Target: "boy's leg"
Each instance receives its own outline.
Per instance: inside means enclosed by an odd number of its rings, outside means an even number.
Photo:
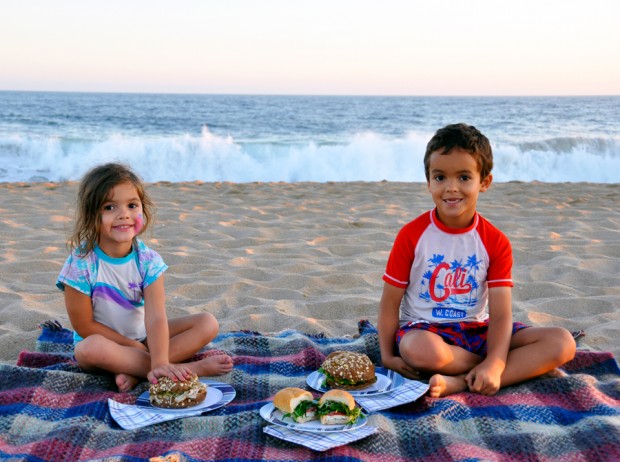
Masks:
[[[439,373],[447,375],[457,375],[466,373],[482,361],[483,357],[468,351],[458,346],[448,344],[438,335],[432,332],[414,329],[406,333],[401,340],[399,346],[400,354],[404,361],[416,369],[429,373]]]
[[[171,363],[183,363],[199,376],[208,376],[221,375],[230,372],[233,366],[232,358],[225,354],[209,356],[198,361],[186,362],[195,354],[214,339],[218,332],[219,326],[214,316],[209,313],[201,313],[168,320],[170,340],[169,354]]]
[[[429,397],[435,398],[467,390],[467,384],[465,380],[466,374],[475,366],[481,362],[483,358],[460,347],[446,343],[438,334],[423,330],[412,330],[403,336],[399,345],[401,357],[410,365],[425,372],[434,374],[429,378],[429,388],[428,393]]]
[[[529,327],[513,334],[507,359],[506,366],[501,378],[501,388],[540,376],[559,367],[573,358],[576,350],[576,344],[571,334],[565,329],[557,327]]]

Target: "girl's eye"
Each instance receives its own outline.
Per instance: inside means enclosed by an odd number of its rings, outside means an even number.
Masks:
[[[139,204],[131,204],[130,203],[129,208],[133,209],[134,208],[138,208],[139,206]]]
[[[103,208],[103,210],[108,211],[110,211],[114,209],[114,206],[112,205],[105,205]]]

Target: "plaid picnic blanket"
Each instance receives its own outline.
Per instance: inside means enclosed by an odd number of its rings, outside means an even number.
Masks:
[[[534,380],[502,390],[492,398],[463,392],[441,399],[423,397],[412,403],[369,414],[369,424],[377,428],[377,432],[357,441],[321,453],[268,435],[262,430],[269,423],[260,417],[259,411],[281,387],[305,385],[305,378],[318,368],[326,355],[338,348],[364,352],[376,363],[380,362],[376,329],[366,321],[359,321],[359,335],[335,338],[305,334],[291,330],[269,335],[245,331],[221,333],[201,356],[224,350],[235,357],[234,372],[217,379],[232,385],[238,393],[232,402],[206,415],[168,421],[134,430],[123,430],[110,415],[108,398],[131,405],[148,386],[143,383],[130,393],[117,393],[112,376],[83,373],[72,361],[71,332],[51,323],[43,327],[35,352],[23,351],[16,365],[0,365],[0,460],[61,461],[96,460],[146,461],[149,457],[175,454],[187,461],[228,460],[314,460],[337,461],[377,460],[394,461],[475,461],[479,460],[542,461],[620,461],[620,370],[611,353],[582,351],[565,368],[569,375],[563,378]]]

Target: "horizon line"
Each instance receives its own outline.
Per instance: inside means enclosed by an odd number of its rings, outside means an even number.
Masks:
[[[407,98],[407,97],[418,98],[426,97],[433,98],[492,98],[525,98],[548,97],[570,98],[571,97],[618,97],[620,94],[377,94],[352,94],[330,93],[256,93],[198,92],[185,92],[147,91],[123,91],[101,90],[48,90],[0,89],[0,93],[50,93],[83,94],[148,95],[187,96],[253,96],[276,97],[362,97]]]

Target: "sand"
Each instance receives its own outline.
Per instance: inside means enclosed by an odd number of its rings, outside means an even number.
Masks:
[[[167,308],[170,317],[209,310],[219,319],[221,331],[248,329],[267,333],[290,329],[330,335],[356,335],[358,320],[365,318],[376,324],[377,308],[383,285],[381,277],[395,235],[402,225],[433,206],[424,183],[353,183],[159,183],[147,185],[158,209],[154,229],[145,240],[161,254],[170,267],[166,274]],[[514,253],[513,319],[537,326],[562,326],[570,330],[584,329],[587,336],[579,340],[579,348],[620,353],[620,184],[495,183],[480,199],[479,211],[510,236]],[[34,350],[40,323],[53,318],[70,328],[62,294],[55,286],[55,280],[67,255],[65,244],[72,222],[76,183],[2,183],[0,187],[0,362],[14,364],[21,350]]]

